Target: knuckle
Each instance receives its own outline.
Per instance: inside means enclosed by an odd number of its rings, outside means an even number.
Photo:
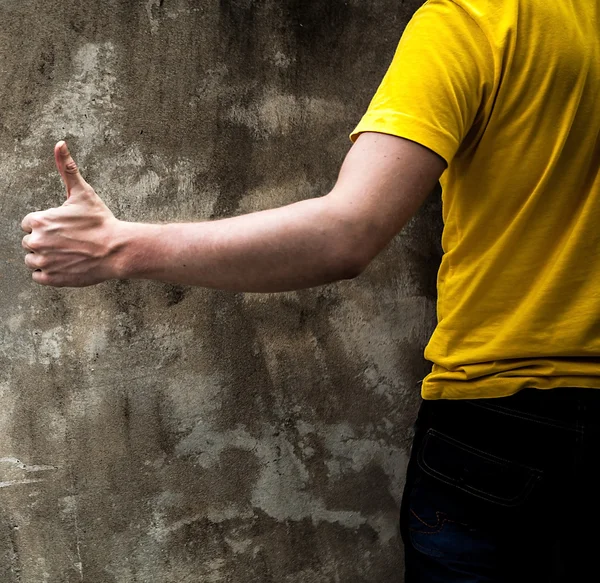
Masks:
[[[35,263],[37,267],[41,269],[45,269],[48,268],[50,263],[48,258],[45,256],[41,255],[37,255],[37,257],[35,257]]]
[[[41,223],[41,212],[36,212],[29,215],[28,216],[28,222],[32,227],[39,226]]]
[[[28,215],[22,220],[21,225],[21,229],[24,231],[29,233],[32,230],[31,215]]]
[[[37,283],[43,285],[51,285],[51,279],[49,275],[41,271],[34,271],[32,274],[32,279]]]
[[[77,174],[79,170],[77,164],[72,160],[68,161],[65,166],[65,171],[70,174]]]
[[[25,265],[30,269],[36,269],[37,267],[35,264],[33,257],[30,253],[29,255],[26,255],[25,260]]]
[[[42,248],[41,239],[37,236],[30,235],[24,238],[22,244],[24,248],[29,250],[39,252]]]
[[[40,212],[31,213],[25,220],[30,228],[32,230],[38,229],[42,227],[46,224],[46,212]]]
[[[35,254],[27,254],[25,257],[25,263],[28,267],[32,269],[36,269],[41,268],[40,261],[40,257]]]

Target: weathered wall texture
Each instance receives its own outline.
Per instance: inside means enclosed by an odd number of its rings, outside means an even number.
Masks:
[[[4,583],[399,582],[402,560],[396,533],[397,510],[420,379],[426,370],[421,351],[433,324],[439,227],[438,204],[434,199],[360,279],[320,289],[274,296],[232,294],[143,282],[115,282],[83,290],[55,290],[33,286],[21,260],[19,221],[27,212],[60,204],[64,192],[53,166],[52,148],[56,140],[67,137],[84,173],[119,217],[132,220],[184,220],[213,218],[280,205],[327,192],[348,146],[347,134],[360,116],[387,65],[403,27],[420,2],[391,0],[104,0],[0,0],[0,336],[0,581]]]

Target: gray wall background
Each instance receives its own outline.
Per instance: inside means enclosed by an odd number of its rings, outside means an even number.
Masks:
[[[267,208],[328,192],[349,144],[346,136],[360,117],[387,66],[403,28],[420,2],[391,0],[228,0],[197,2],[190,0],[0,0],[0,312],[0,580],[4,583],[400,582],[402,559],[395,526],[420,378],[428,371],[421,352],[435,320],[435,271],[439,257],[439,203],[435,196],[361,278],[315,290],[267,296],[225,293],[144,282],[113,282],[82,290],[56,290],[33,285],[22,263],[20,220],[27,212],[61,204],[64,194],[52,157],[53,143],[66,136],[83,172],[120,219],[150,221],[208,219]]]

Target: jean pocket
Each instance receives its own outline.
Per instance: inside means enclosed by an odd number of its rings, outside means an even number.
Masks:
[[[515,513],[520,512],[543,475],[540,471],[490,454],[458,441],[435,430],[429,429],[422,442],[417,455],[418,468],[416,479],[407,493],[408,499],[408,529],[412,546],[426,555],[455,562],[491,565],[494,561],[502,523],[514,526]]]
[[[456,488],[468,494],[501,506],[513,507],[523,504],[541,478],[542,471],[498,457],[458,441],[434,429],[429,429],[423,441],[418,456],[418,465],[423,472],[431,477]]]

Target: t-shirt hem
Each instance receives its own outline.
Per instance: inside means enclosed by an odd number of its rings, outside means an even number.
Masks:
[[[421,395],[424,400],[457,400],[507,397],[515,394],[526,388],[532,388],[542,390],[550,390],[554,388],[567,388],[571,387],[595,389],[600,389],[600,376],[593,377],[572,375],[573,376],[549,377],[524,377],[520,378],[492,377],[469,382],[444,380],[440,381],[429,381],[425,379],[422,386]]]
[[[392,111],[375,110],[365,114],[357,126],[350,135],[350,139],[353,143],[361,133],[368,132],[384,133],[413,141],[431,150],[443,158],[448,165],[458,149],[458,142],[447,132],[406,114]]]

